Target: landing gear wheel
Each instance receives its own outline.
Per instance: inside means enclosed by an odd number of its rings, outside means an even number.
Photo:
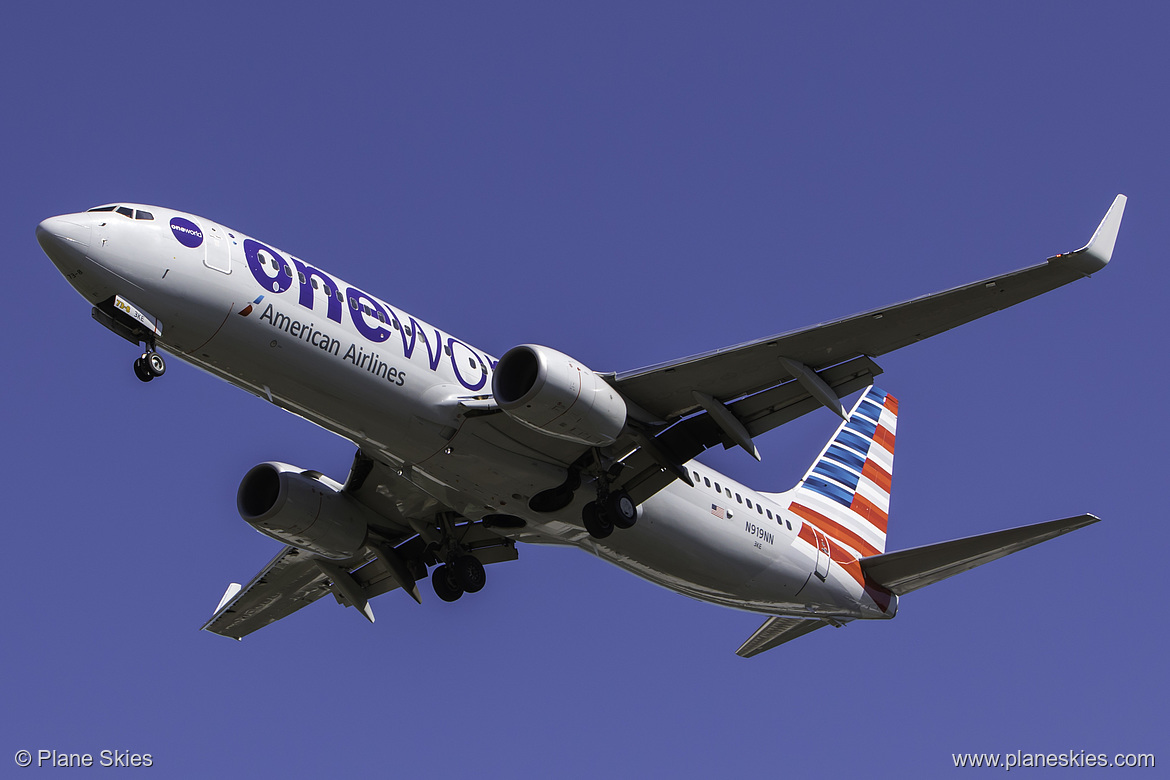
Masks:
[[[138,357],[134,362],[133,366],[135,375],[143,382],[150,382],[155,376],[151,371],[143,357]]]
[[[627,529],[633,526],[638,518],[638,511],[636,505],[628,494],[623,490],[612,492],[605,500],[605,513],[614,527],[621,529]]]
[[[160,377],[165,373],[166,369],[165,361],[161,354],[152,351],[144,354],[143,359],[148,370],[155,377]]]
[[[583,508],[583,524],[590,536],[596,539],[603,539],[611,535],[615,526],[605,513],[599,510],[597,502],[590,502]]]
[[[454,578],[452,568],[444,564],[436,568],[431,575],[432,585],[439,598],[446,602],[453,602],[459,599],[463,594],[464,590]]]
[[[450,568],[454,569],[454,579],[464,592],[475,593],[483,589],[486,583],[486,574],[483,564],[475,557],[471,555],[464,555],[456,558]]]

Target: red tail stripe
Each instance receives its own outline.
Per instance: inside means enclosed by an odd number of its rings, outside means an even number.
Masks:
[[[887,450],[893,454],[895,445],[895,435],[879,424],[872,439]]]
[[[887,513],[862,496],[860,493],[854,493],[853,500],[851,506],[851,510],[865,519],[884,534],[887,530],[888,522],[888,517]]]
[[[827,535],[840,541],[864,555],[878,555],[880,551],[853,532],[812,509],[796,503],[792,503],[789,508],[796,514],[816,527]]]
[[[821,522],[831,526],[835,525],[826,518],[813,510],[798,504],[791,504],[790,509],[808,521],[800,526],[798,536],[815,549],[818,545],[812,529],[814,524],[829,537],[830,558],[858,583],[884,613],[888,610],[892,598],[891,594],[884,588],[867,580],[857,558],[837,544],[826,529],[821,527]]]
[[[883,406],[895,415],[898,413],[898,402],[896,398],[890,395],[887,395],[884,402]]]
[[[872,460],[867,460],[863,466],[862,476],[871,480],[879,487],[887,493],[891,491],[892,476],[883,469]]]
[[[818,546],[817,542],[810,525],[805,524],[801,524],[800,528],[798,532],[798,537],[806,542],[815,548]],[[791,508],[795,511],[797,506],[798,505],[793,505]]]

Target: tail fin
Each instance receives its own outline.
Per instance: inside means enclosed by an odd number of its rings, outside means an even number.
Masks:
[[[797,487],[788,493],[792,500],[790,510],[854,551],[858,558],[880,554],[885,550],[898,406],[897,399],[872,385],[864,393]]]

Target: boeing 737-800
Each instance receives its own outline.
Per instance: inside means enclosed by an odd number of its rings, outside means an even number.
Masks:
[[[600,374],[555,349],[528,343],[496,357],[297,257],[211,220],[161,207],[120,202],[45,220],[36,229],[43,250],[107,328],[143,349],[133,366],[140,380],[152,381],[165,373],[163,350],[353,442],[358,448],[346,482],[284,463],[262,462],[243,476],[236,505],[245,522],[285,545],[249,584],[230,586],[204,629],[238,639],[328,594],[374,622],[370,599],[397,588],[421,602],[417,582],[429,576],[438,598],[449,602],[485,587],[485,565],[515,559],[517,542],[576,546],[680,594],[769,616],[737,652],[748,657],[827,625],[895,616],[900,595],[1097,521],[1087,514],[898,552],[885,552],[898,408],[896,398],[873,385],[878,356],[1090,275],[1109,263],[1125,204],[1119,194],[1087,245],[1026,269],[820,325],[633,371]],[[694,460],[711,446],[741,447],[758,459],[757,436],[823,406],[843,420],[796,488],[780,493],[755,491]],[[861,391],[849,410],[840,399]]]

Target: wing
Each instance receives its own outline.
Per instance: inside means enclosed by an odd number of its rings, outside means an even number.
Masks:
[[[326,575],[312,563],[311,556],[292,547],[286,547],[243,589],[236,583],[231,584],[214,616],[201,628],[210,632],[238,639],[296,611],[330,592]]]
[[[811,381],[801,370],[802,366],[815,373],[861,356],[876,357],[1016,304],[1096,272],[1110,261],[1126,201],[1125,195],[1118,195],[1088,244],[1079,250],[1050,258],[1044,263],[956,288],[795,331],[617,375],[612,381],[625,397],[655,417],[668,422],[704,408],[695,398],[695,392],[724,402],[762,391],[791,379]]]
[[[439,483],[431,483],[378,462],[359,450],[343,490],[371,510],[378,519],[361,554],[346,561],[331,561],[288,545],[245,586],[231,584],[204,630],[237,639],[285,617],[329,593],[343,606],[353,607],[373,623],[369,599],[401,587],[418,603],[422,603],[416,582],[426,576],[427,566],[437,563],[431,542],[439,537],[441,530],[484,565],[518,558],[513,541],[493,534],[483,523],[452,517],[467,509],[469,499]]]
[[[872,359],[1095,273],[1110,261],[1126,202],[1125,195],[1118,195],[1086,246],[1051,258],[1039,265],[808,328],[633,371],[603,375],[626,399],[630,422],[618,441],[605,454],[620,465],[610,484],[625,489],[637,503],[644,501],[674,480],[692,481],[682,465],[708,448],[740,446],[759,459],[753,438],[824,405],[845,417],[840,398],[867,386],[883,371]],[[594,453],[582,445],[559,441],[524,428],[508,418],[489,396],[459,398],[466,417],[462,430],[493,444],[493,451],[566,469],[569,475],[559,486],[524,486],[538,493],[529,506],[546,512],[565,505],[578,475],[594,464]]]

